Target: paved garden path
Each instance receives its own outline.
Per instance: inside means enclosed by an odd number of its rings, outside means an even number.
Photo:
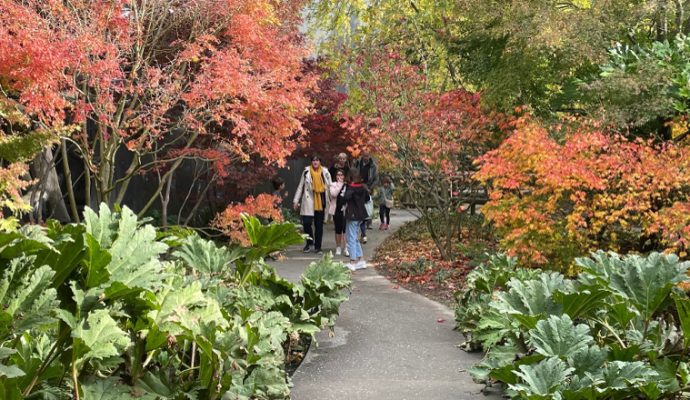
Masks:
[[[455,347],[463,340],[460,334],[453,330],[453,312],[445,306],[392,284],[371,267],[353,273],[353,289],[350,299],[342,305],[340,315],[332,339],[325,331],[317,335],[318,347],[312,345],[305,360],[293,376],[294,385],[292,399],[297,400],[336,400],[351,399],[355,400],[472,399],[499,399],[498,395],[486,396],[481,393],[482,385],[474,384],[465,370],[482,357],[478,354],[468,354]],[[316,259],[316,255],[301,253],[301,248],[294,247],[287,252],[287,260],[275,264],[279,274],[295,282],[308,263]],[[388,231],[369,230],[369,243],[364,246],[365,257],[371,257],[375,248],[400,225],[415,218],[406,211],[394,210],[392,216],[392,228]],[[334,249],[333,224],[325,226],[324,250]]]

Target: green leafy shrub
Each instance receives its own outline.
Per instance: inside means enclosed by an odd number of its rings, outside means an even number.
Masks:
[[[484,382],[502,382],[509,397],[531,399],[581,399],[668,398],[690,393],[690,379],[687,355],[690,329],[690,300],[676,286],[689,280],[687,275],[688,263],[680,262],[676,256],[653,253],[646,257],[634,255],[622,257],[614,253],[599,252],[576,261],[582,272],[574,280],[557,273],[536,272],[516,272],[514,262],[499,257],[475,271],[468,283],[473,291],[466,290],[459,299],[458,324],[461,330],[474,330],[471,340],[474,347],[488,350],[484,360],[470,371],[475,379]],[[461,310],[464,304],[470,306],[471,310]],[[505,282],[510,274],[517,275]]]
[[[467,276],[464,288],[455,295],[458,305],[455,310],[456,322],[456,327],[467,339],[462,347],[470,351],[483,349],[488,350],[496,343],[502,340],[504,332],[504,322],[501,315],[495,310],[488,307],[496,294],[505,288],[509,280],[513,277],[526,278],[536,276],[540,271],[533,269],[522,269],[517,267],[517,259],[503,254],[496,255],[486,255],[487,261],[474,268]]]
[[[348,270],[328,257],[309,266],[300,284],[293,284],[279,277],[262,259],[270,253],[303,240],[293,224],[262,225],[254,217],[243,218],[252,246],[225,248],[187,232],[176,238],[163,235],[141,221],[127,208],[115,213],[102,205],[98,214],[86,209],[85,223],[62,226],[52,222],[44,229],[33,226],[0,236],[0,398],[9,400],[25,398],[135,399],[190,399],[288,399],[290,382],[285,372],[285,345],[291,336],[312,335],[326,325],[332,327],[340,305],[346,298],[342,291],[351,284]]]

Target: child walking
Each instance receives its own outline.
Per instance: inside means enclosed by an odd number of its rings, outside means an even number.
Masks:
[[[390,212],[393,205],[393,192],[395,188],[389,177],[384,177],[382,186],[379,189],[376,198],[377,202],[379,205],[379,215],[381,223],[378,230],[388,230],[390,225]]]
[[[370,198],[369,191],[366,185],[362,183],[362,179],[358,170],[351,169],[349,182],[342,196],[346,202],[345,217],[347,222],[346,227],[346,238],[350,261],[346,266],[353,271],[368,267],[364,258],[362,247],[358,239],[359,228],[361,224],[368,216],[365,204]]]
[[[347,247],[345,247],[345,229],[346,222],[344,212],[345,201],[341,194],[345,188],[345,172],[339,169],[335,171],[335,181],[330,186],[329,191],[331,196],[330,201],[329,215],[331,215],[335,226],[336,256],[342,255],[342,249],[345,248],[345,255],[348,256],[348,252]]]

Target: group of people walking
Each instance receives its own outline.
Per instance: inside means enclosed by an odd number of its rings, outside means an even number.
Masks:
[[[340,153],[332,167],[328,169],[322,166],[322,160],[318,155],[312,156],[310,164],[303,172],[293,200],[293,208],[300,211],[304,231],[308,236],[303,252],[322,253],[323,226],[327,215],[331,217],[335,226],[336,255],[344,255],[351,260],[346,266],[352,270],[367,268],[361,244],[367,242],[366,229],[371,229],[374,201],[379,205],[380,229],[388,229],[390,222],[390,210],[393,205],[393,185],[389,178],[385,177],[380,184],[377,164],[369,154],[365,153],[350,166],[346,153]]]

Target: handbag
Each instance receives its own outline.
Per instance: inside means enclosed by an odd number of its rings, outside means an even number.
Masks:
[[[373,210],[374,206],[373,203],[373,199],[370,197],[368,201],[365,204],[365,208],[367,212],[367,214],[371,219],[373,216]]]
[[[394,206],[394,200],[392,199],[384,198],[384,204],[386,208],[393,208]]]

